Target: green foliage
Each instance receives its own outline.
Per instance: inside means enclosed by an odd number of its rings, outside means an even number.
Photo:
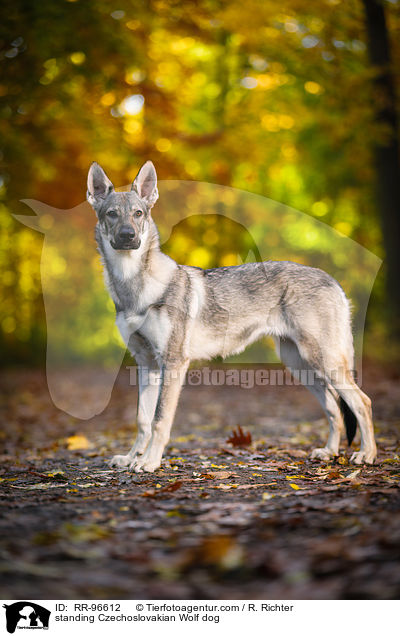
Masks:
[[[3,251],[1,255],[1,340],[8,359],[16,355],[23,360],[35,359],[44,344],[45,330],[39,271],[43,237],[12,220],[11,213],[27,213],[19,200],[30,197],[66,211],[84,201],[87,169],[92,160],[99,161],[117,185],[130,183],[144,159],[152,158],[162,179],[206,181],[257,193],[312,215],[282,227],[253,210],[233,217],[250,232],[264,258],[311,258],[313,264],[324,263],[331,247],[322,224],[315,235],[314,216],[383,257],[380,228],[373,201],[372,142],[387,133],[374,122],[374,109],[370,86],[374,71],[367,63],[362,2],[284,0],[278,5],[270,0],[177,2],[160,0],[142,4],[133,0],[86,2],[82,0],[3,1],[0,38],[3,73],[0,85],[1,193],[3,202],[0,211]],[[166,249],[181,262],[206,266],[228,264],[242,248],[233,225],[222,233],[203,226],[177,228]],[[104,299],[98,265],[93,265],[98,288],[85,309],[77,301],[88,282],[84,277],[69,292],[69,305],[77,307],[72,331],[83,334],[74,346],[89,356],[105,354],[104,327],[100,327]],[[184,194],[168,205],[169,217],[164,219],[162,199],[155,211],[165,241],[171,228],[194,212],[202,215],[205,209],[181,209],[179,204],[194,206]],[[80,236],[90,236],[90,243],[78,242],[65,267],[79,275],[81,255],[92,248],[93,217],[87,206],[81,216],[73,216]],[[332,253],[330,274],[339,275],[352,293],[365,284],[365,270],[346,271],[345,251]],[[391,33],[399,26],[399,4],[387,3]],[[224,215],[224,201],[206,202],[207,214]],[[49,252],[55,270],[64,256]],[[393,37],[393,56],[397,62],[400,48]],[[97,346],[89,338],[89,327],[97,332]],[[59,347],[67,334],[60,328]]]

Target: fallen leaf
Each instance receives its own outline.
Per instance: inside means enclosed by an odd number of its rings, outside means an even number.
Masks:
[[[239,425],[236,430],[232,430],[232,435],[225,441],[231,444],[236,447],[245,447],[250,445],[252,441],[251,432],[244,433],[241,426]]]
[[[59,483],[47,482],[45,483],[41,483],[24,486],[11,485],[12,488],[15,488],[29,490],[37,490],[64,487],[68,485],[68,482],[63,483]]]
[[[91,445],[89,441],[85,435],[74,435],[67,438],[67,446],[68,450],[85,450],[91,447]]]
[[[235,569],[241,566],[245,557],[242,545],[238,544],[235,538],[227,535],[215,535],[203,539],[202,543],[189,551],[186,557],[186,568],[191,564],[200,564],[217,568],[221,570],[230,570]]]
[[[177,517],[184,518],[186,515],[178,508],[177,508],[167,512],[166,515],[168,517]]]
[[[299,479],[303,479],[306,477],[303,475],[287,475],[286,478],[288,480]]]
[[[212,478],[225,479],[229,478],[232,474],[232,472],[220,470],[221,471],[211,471],[207,474]]]
[[[237,484],[219,484],[215,486],[214,487],[214,488],[223,490],[227,490],[239,488]]]
[[[327,480],[333,480],[342,479],[343,477],[343,475],[337,471],[333,470],[328,473],[325,478]]]
[[[156,484],[156,489],[151,489],[139,494],[144,497],[152,498],[164,493],[168,493],[173,492],[179,489],[183,485],[183,481],[176,480],[164,487],[161,487],[161,484]]]
[[[177,480],[173,482],[162,488],[160,492],[174,492],[180,488],[182,487],[183,483],[182,481]]]

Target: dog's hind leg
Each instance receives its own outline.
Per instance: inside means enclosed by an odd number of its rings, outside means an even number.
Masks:
[[[334,388],[330,385],[315,372],[310,364],[302,358],[296,345],[291,339],[285,338],[275,338],[275,343],[277,354],[288,369],[293,373],[298,372],[299,378],[306,388],[317,398],[323,409],[327,417],[329,425],[329,435],[327,443],[324,448],[317,448],[312,451],[311,458],[327,461],[334,456],[338,455],[341,432],[343,431],[343,416],[339,404],[339,396]]]
[[[338,333],[335,342],[335,346],[328,346],[329,338],[312,339],[303,337],[297,344],[301,357],[313,368],[317,369],[329,387],[333,388],[340,397],[340,402],[347,426],[348,438],[350,445],[356,430],[356,423],[358,423],[361,431],[361,446],[360,451],[354,452],[350,461],[357,464],[373,464],[377,454],[373,428],[371,402],[367,395],[363,393],[354,380],[352,376],[351,366],[353,362],[352,346],[349,345],[350,339],[349,335],[341,339]]]
[[[344,373],[344,379],[337,381],[334,378],[332,381],[337,391],[348,407],[354,414],[360,427],[361,437],[361,445],[360,450],[353,453],[350,459],[350,461],[356,464],[373,464],[377,454],[376,446],[373,427],[371,401],[367,395],[358,387],[351,375],[350,371],[346,369]]]

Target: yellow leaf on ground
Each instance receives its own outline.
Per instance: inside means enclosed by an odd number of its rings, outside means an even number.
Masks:
[[[290,486],[295,490],[300,490],[300,488],[297,484],[293,483],[289,483]]]
[[[87,449],[91,447],[91,445],[89,441],[85,435],[74,435],[67,438],[67,446],[68,450],[83,450]]]
[[[288,480],[299,479],[303,479],[306,477],[303,475],[289,475],[291,476],[286,476],[287,481]]]
[[[263,493],[262,494],[262,501],[266,501],[271,499],[275,497],[275,495],[271,493],[265,492]]]
[[[195,440],[196,438],[194,434],[188,434],[190,435],[181,436],[174,438],[173,442],[180,443],[186,443],[190,441]]]

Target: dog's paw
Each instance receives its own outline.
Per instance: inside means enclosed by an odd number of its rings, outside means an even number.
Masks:
[[[148,454],[141,457],[136,457],[134,461],[130,466],[136,473],[147,472],[153,472],[159,468],[161,464],[161,459],[156,458],[151,456],[151,454]]]
[[[375,460],[376,456],[376,452],[374,450],[370,451],[361,451],[361,450],[353,453],[349,461],[357,465],[366,464],[373,464]]]
[[[334,452],[325,446],[324,448],[317,448],[313,450],[310,456],[310,459],[314,460],[329,461],[334,457],[336,456]]]
[[[129,467],[132,461],[132,457],[128,455],[115,455],[109,462],[109,466],[111,467],[124,468]]]
[[[128,467],[130,471],[134,471],[140,458],[140,455],[137,455],[137,454],[130,458],[130,461]]]

